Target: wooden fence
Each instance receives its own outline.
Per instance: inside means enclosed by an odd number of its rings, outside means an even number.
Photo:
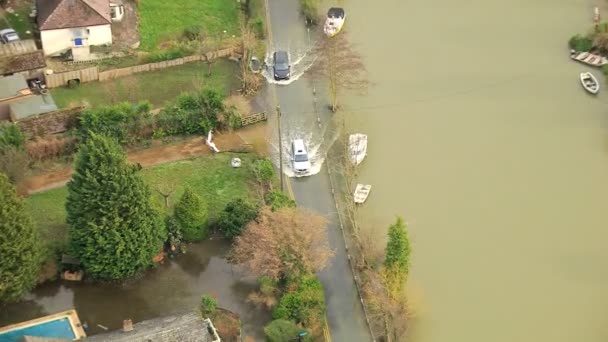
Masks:
[[[165,61],[140,65],[124,68],[116,69],[100,72],[97,66],[79,70],[47,75],[46,76],[46,83],[48,88],[53,88],[67,85],[69,80],[79,80],[80,84],[93,81],[106,81],[142,72],[164,69],[170,67],[182,65],[186,63],[226,57],[235,53],[236,48],[229,48],[208,53],[204,55],[196,55]]]
[[[99,74],[97,66],[73,71],[64,72],[55,74],[45,75],[46,82],[47,88],[53,88],[67,85],[70,80],[77,80],[82,83],[97,81],[99,77]]]
[[[257,123],[262,121],[266,121],[267,120],[267,116],[266,112],[262,112],[260,113],[253,114],[246,116],[242,117],[241,120],[242,126],[245,126]]]

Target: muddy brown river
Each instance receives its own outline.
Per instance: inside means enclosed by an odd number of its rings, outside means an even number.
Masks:
[[[363,55],[374,84],[367,97],[350,98],[351,128],[369,134],[368,158],[362,164],[360,182],[374,185],[363,211],[364,223],[377,236],[385,238],[385,228],[397,214],[406,217],[414,250],[409,287],[413,315],[410,341],[418,342],[473,341],[513,342],[570,341],[601,342],[608,338],[607,312],[608,302],[608,200],[608,108],[605,87],[597,98],[584,92],[577,78],[581,71],[593,71],[598,78],[602,72],[569,60],[567,38],[590,27],[595,1],[543,0],[381,1],[347,0],[347,35]]]

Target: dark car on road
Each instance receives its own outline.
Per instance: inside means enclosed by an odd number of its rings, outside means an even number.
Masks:
[[[290,77],[290,70],[289,57],[287,52],[283,51],[276,51],[273,56],[274,68],[274,76],[275,80],[288,80]]]

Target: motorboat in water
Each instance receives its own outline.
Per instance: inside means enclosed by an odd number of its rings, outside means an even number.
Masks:
[[[338,34],[342,29],[344,24],[345,18],[345,12],[343,8],[332,7],[328,11],[326,20],[323,29],[324,33],[329,37],[332,37]]]
[[[357,184],[354,194],[354,203],[359,204],[361,204],[365,202],[371,190],[371,185]]]
[[[583,87],[590,93],[596,95],[599,91],[599,83],[593,74],[589,72],[584,72],[580,74],[580,80]]]
[[[349,145],[348,145],[350,156],[351,162],[355,165],[359,165],[363,161],[366,156],[367,148],[367,142],[368,138],[367,135],[360,133],[356,133],[349,136]]]

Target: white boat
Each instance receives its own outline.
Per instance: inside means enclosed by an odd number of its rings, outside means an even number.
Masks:
[[[371,185],[357,184],[354,194],[354,202],[357,204],[361,204],[365,202],[371,190]]]
[[[332,37],[336,35],[341,31],[345,21],[345,12],[343,8],[332,7],[328,11],[326,20],[323,29],[324,33],[329,37]]]
[[[599,90],[599,83],[593,74],[589,72],[584,72],[580,74],[580,79],[581,83],[585,89],[586,90],[592,94],[597,94]]]
[[[359,133],[349,135],[349,150],[351,162],[355,165],[359,165],[363,160],[366,156],[367,148],[367,135]]]
[[[588,52],[577,52],[571,49],[571,58],[575,60],[591,66],[600,67],[604,65],[608,64],[608,58]]]

